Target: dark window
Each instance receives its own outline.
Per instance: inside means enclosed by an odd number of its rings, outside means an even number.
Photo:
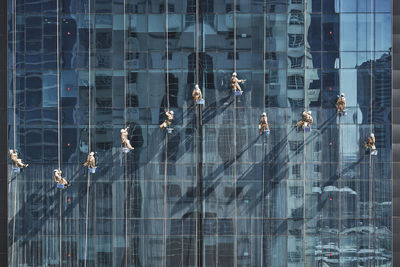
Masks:
[[[300,47],[304,45],[304,35],[302,34],[289,34],[289,47],[291,48],[295,48]]]
[[[295,151],[297,155],[298,154],[302,151],[303,147],[303,142],[301,141],[289,141],[289,147],[290,151]]]
[[[292,68],[299,68],[303,67],[303,62],[304,56],[298,57],[293,57],[289,56],[291,66],[290,64],[291,69]]]
[[[301,166],[300,164],[296,164],[292,166],[292,174],[298,178],[302,177],[301,176],[300,171],[301,173]],[[299,187],[290,187],[290,191],[292,196],[297,196],[298,192],[297,192],[299,189]],[[295,192],[293,191],[298,190]]]
[[[299,186],[291,186],[289,187],[290,195],[291,197],[302,198],[303,194],[303,187]],[[296,173],[297,177],[300,177],[300,164],[295,165],[292,167],[296,167],[297,170],[298,168],[298,173]]]
[[[266,30],[266,37],[272,37],[273,35],[273,28],[272,27],[268,27]]]
[[[294,9],[290,11],[290,17],[289,24],[294,25],[303,25],[304,23],[304,15],[302,11]]]
[[[290,106],[293,108],[303,108],[304,106],[304,99],[298,99],[288,98]],[[296,122],[293,123],[296,124]]]
[[[128,79],[128,83],[136,83],[137,81],[137,72],[132,72],[130,73],[129,74]]]
[[[168,12],[175,12],[175,6],[174,4],[170,4],[169,2],[168,7]],[[165,13],[165,4],[163,3],[159,5],[159,12],[161,13]]]
[[[265,55],[265,59],[268,60],[277,60],[277,56],[276,52],[266,52]]]
[[[233,60],[234,58],[234,52],[228,52],[228,59]],[[237,61],[239,58],[239,54],[240,53],[236,52],[236,57]]]
[[[279,70],[271,70],[270,72],[265,74],[265,77],[266,83],[270,84],[273,83],[278,83],[279,78],[278,71]]]

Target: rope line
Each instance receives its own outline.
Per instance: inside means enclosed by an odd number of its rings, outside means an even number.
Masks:
[[[233,226],[234,240],[234,267],[237,267],[237,134],[236,125],[237,127],[236,118],[236,109],[237,105],[236,100],[236,96],[234,96],[234,110],[233,114],[234,118],[234,153],[234,187],[233,185],[234,193],[234,222]],[[234,72],[236,72],[236,35],[237,31],[236,18],[236,0],[234,0],[233,3],[233,13],[234,35]]]
[[[203,222],[203,218],[202,211],[203,213],[202,204],[202,182],[200,176],[199,160],[200,138],[200,126],[201,118],[200,120],[201,112],[201,105],[197,105],[195,102],[196,129],[195,134],[195,157],[196,165],[195,163],[196,193],[196,228],[196,242],[195,249],[197,256],[197,266],[202,266],[202,260],[201,253],[198,251],[202,250],[202,238],[199,238],[199,234],[201,233],[202,229]],[[195,4],[196,12],[195,17],[196,21],[195,30],[195,46],[196,80],[196,84],[199,84],[199,0],[196,0]]]
[[[56,0],[56,13],[57,11],[56,18],[57,39],[56,52],[57,58],[56,62],[57,68],[57,107],[58,139],[58,169],[61,170],[61,129],[60,106],[60,39],[59,35],[60,31],[60,23],[59,18],[60,20],[59,8],[60,10],[59,4],[59,0]],[[59,245],[60,267],[62,266],[62,190],[60,190],[59,193]]]
[[[306,255],[306,149],[306,133],[304,128],[303,135],[303,147],[304,151],[303,156],[303,230],[303,255]],[[307,8],[307,1],[303,1],[303,9],[304,25],[308,25],[306,19],[307,21],[307,12],[306,14]],[[306,110],[307,102],[307,89],[304,85],[304,110]],[[306,61],[306,55],[307,51],[306,46],[306,42],[304,42],[303,46],[304,60],[304,64]],[[307,36],[307,34],[306,27],[303,27],[303,36]],[[304,257],[304,267],[306,267],[307,263],[306,257]],[[304,71],[304,77],[306,76],[305,69]],[[309,124],[310,129],[311,131],[311,124]]]
[[[199,5],[198,0],[196,0],[195,13],[195,52],[196,70],[195,68],[196,74],[196,84],[199,84],[199,48],[198,50],[199,44],[199,40],[198,36],[199,32]]]
[[[17,56],[16,49],[16,30],[17,32],[16,19],[17,15],[16,14],[16,1],[18,0],[14,0],[13,11],[13,22],[14,26],[13,37],[13,55],[14,59],[13,64],[13,114],[13,125],[14,123],[13,135],[14,149],[16,149],[16,100],[16,70],[17,66],[16,61],[16,54]]]
[[[266,71],[266,55],[265,57],[266,51],[266,17],[267,19],[266,12],[266,1],[264,1],[263,24],[263,109],[265,112],[266,100],[266,77],[265,79]],[[261,212],[262,216],[261,217],[263,221],[265,215],[264,211],[265,191],[265,158],[266,154],[265,145],[265,138],[266,138],[263,134],[262,153],[263,153],[262,158],[262,184],[261,207]],[[261,267],[263,267],[264,263],[263,261],[264,241],[264,233],[265,229],[264,226],[264,222],[262,225],[262,231],[261,236],[262,234],[260,250],[261,248],[260,255],[261,259],[260,260]],[[267,119],[268,121],[268,117],[267,115]]]
[[[234,0],[233,3],[233,21],[234,31],[233,36],[234,34],[234,61],[234,72],[236,72],[236,66],[237,54],[236,56],[237,46],[236,42],[237,40],[237,29],[236,14],[236,10],[237,0]]]
[[[17,29],[16,22],[17,13],[16,4],[16,0],[14,0],[13,3],[13,24],[14,28],[13,33],[13,85],[13,138],[14,150],[16,150],[16,104],[16,70],[17,66],[16,61],[16,54],[17,56],[16,49],[16,33]],[[13,225],[12,247],[11,250],[11,266],[15,265],[14,264],[15,237],[16,217],[16,206],[18,187],[18,173],[16,173],[15,184],[14,203],[14,207],[13,218],[14,216]]]
[[[128,85],[127,74],[127,66],[126,62],[128,57],[127,52],[127,46],[128,42],[127,37],[127,26],[126,22],[127,18],[126,13],[126,0],[123,0],[123,21],[124,19],[123,26],[123,32],[124,48],[123,55],[124,59],[123,63],[124,69],[124,96],[123,94],[124,100],[124,128],[127,127],[127,89]],[[129,193],[127,175],[128,171],[127,167],[128,155],[124,152],[124,176],[125,190],[125,197],[126,201],[124,213],[125,219],[125,224],[124,228],[125,236],[125,266],[128,266],[128,210],[129,204],[128,191]]]
[[[56,1],[57,16],[56,21],[57,31],[56,54],[57,58],[56,62],[57,68],[57,109],[58,135],[58,168],[61,169],[61,131],[60,110],[60,64],[59,60],[60,54],[59,55],[60,46],[59,33],[60,29],[59,16],[59,0]]]
[[[123,5],[124,11],[123,15],[124,23],[123,31],[124,45],[124,59],[123,63],[124,69],[124,96],[123,94],[124,100],[124,127],[127,127],[127,96],[127,73],[126,68],[127,70],[126,63],[127,59],[126,48],[127,44],[126,27],[126,0],[124,0]]]
[[[370,23],[370,71],[371,75],[370,82],[370,133],[373,133],[373,78],[374,80],[373,65],[374,61],[373,54],[374,43],[373,39],[374,27],[374,14],[373,9],[374,1],[372,0],[370,2],[370,10],[371,14]],[[375,238],[375,226],[374,222],[375,218],[372,217],[373,209],[372,204],[373,206],[373,186],[374,180],[373,165],[373,161],[371,153],[370,149],[369,162],[369,219],[369,228],[371,228],[372,223],[373,232],[372,234]],[[369,243],[368,245],[369,249],[373,249],[373,243],[374,243],[371,239],[371,232],[369,229],[368,233],[368,239]],[[368,261],[368,267],[370,264]]]
[[[168,129],[166,129],[165,134],[165,139],[164,144],[165,148],[164,161],[164,180],[163,213],[163,234],[164,232],[163,239],[163,262],[162,266],[166,266],[167,248],[167,242],[166,238],[167,232],[167,223],[166,219],[167,213],[167,181],[168,153]],[[169,43],[168,34],[169,30],[168,23],[168,0],[165,0],[164,4],[165,6],[165,44],[166,48],[165,52],[166,80],[166,84],[167,110],[169,111],[170,106],[169,95]]]
[[[168,0],[165,0],[165,38],[166,52],[165,56],[166,72],[166,76],[167,102],[167,109],[168,111],[170,107],[169,90],[169,35],[168,37],[169,29],[169,25],[168,27],[169,22],[168,18],[169,14],[168,5],[169,5]]]
[[[92,1],[88,0],[88,111],[89,109],[88,116],[88,153],[91,153],[91,116],[92,103],[91,92],[92,81],[91,80],[91,52],[92,54],[91,47],[91,2]],[[88,171],[87,185],[86,192],[86,207],[85,230],[85,238],[84,261],[84,267],[88,266],[87,265],[88,240],[88,221],[89,209],[90,187],[90,171]]]

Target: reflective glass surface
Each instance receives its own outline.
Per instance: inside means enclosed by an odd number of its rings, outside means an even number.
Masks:
[[[274,0],[198,0],[197,9],[195,0],[91,0],[90,4],[85,0],[8,0],[9,80],[9,147],[17,149],[23,161],[30,164],[19,174],[14,173],[9,161],[9,266],[127,266],[390,266],[392,257],[391,104],[391,2],[387,0]],[[312,132],[294,128],[304,110],[311,110],[313,118]],[[58,167],[59,160],[64,177],[73,185],[63,190],[57,189],[52,171]],[[98,168],[89,178],[88,169],[81,166],[89,153],[89,143],[96,156]],[[235,69],[239,79],[245,79],[242,96],[234,96],[229,84]],[[174,111],[173,131],[170,135],[160,129],[167,107]],[[129,125],[128,137],[135,149],[126,154],[122,153],[120,130]],[[340,93],[344,93],[347,100],[347,116],[337,116],[335,103]],[[364,150],[364,141],[373,132],[376,138],[377,156],[371,156]],[[262,112],[267,113],[271,133],[267,135],[259,135],[258,123]],[[197,81],[202,90],[205,106],[194,105],[191,93]]]

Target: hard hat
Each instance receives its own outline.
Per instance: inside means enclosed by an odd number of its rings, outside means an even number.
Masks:
[[[8,151],[11,153],[13,153],[13,150],[11,149]]]
[[[93,157],[94,153],[95,152],[90,152],[90,156],[91,154]]]
[[[55,169],[54,168],[53,172],[57,172],[59,170]]]
[[[195,88],[199,88],[199,85],[197,84],[195,84]]]
[[[125,131],[125,129],[121,129],[121,133]]]
[[[265,111],[263,114],[262,112],[262,116],[266,116],[266,115]]]
[[[231,75],[233,76],[237,76],[237,73],[235,72]]]
[[[174,112],[172,110],[168,112],[170,112],[170,114],[174,114]]]
[[[374,133],[371,133],[370,136],[373,137],[374,137]]]
[[[311,114],[311,111],[308,111],[307,114]]]
[[[340,95],[344,97],[344,93],[340,93],[342,94]]]

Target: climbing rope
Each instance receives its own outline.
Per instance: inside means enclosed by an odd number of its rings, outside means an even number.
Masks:
[[[373,210],[373,197],[374,199],[373,192],[374,182],[373,161],[371,153],[372,151],[370,148],[369,161],[369,215],[368,243],[369,241],[368,247],[371,251],[374,242],[371,239],[371,235],[375,238],[375,216],[372,216]],[[372,0],[370,2],[370,12],[371,16],[370,21],[370,76],[371,74],[370,83],[370,133],[373,133],[373,79],[374,75],[373,70],[373,64],[374,60],[373,56],[374,44],[373,38],[374,26],[374,11],[373,13],[374,1]],[[371,223],[372,225],[373,233],[371,233]],[[375,214],[375,209],[374,212]]]
[[[17,100],[16,95],[16,67],[17,69],[16,60],[16,33],[17,29],[16,20],[17,14],[16,3],[17,5],[16,0],[14,0],[13,3],[13,28],[14,26],[13,33],[13,139],[14,149],[15,151],[17,147],[16,136],[16,100]],[[13,225],[12,245],[11,254],[11,266],[14,266],[14,261],[15,237],[16,215],[16,207],[18,187],[18,173],[16,173],[15,180],[14,200]]]
[[[234,168],[233,172],[234,176],[234,184],[233,188],[234,192],[234,217],[233,221],[234,247],[234,267],[237,267],[237,132],[236,125],[237,127],[236,117],[236,107],[237,105],[236,100],[236,96],[234,96],[234,102],[233,119],[234,125],[233,129],[234,139]],[[236,68],[237,62],[236,64],[237,57],[236,53],[237,47],[237,31],[236,14],[237,0],[233,0],[233,18],[234,34],[233,32],[234,38],[234,55],[233,59],[234,65],[234,72],[236,72]]]
[[[124,0],[123,3],[123,31],[124,49],[123,53],[124,79],[124,91],[123,95],[124,99],[124,128],[127,127],[127,89],[128,85],[127,76],[127,63],[126,65],[127,57],[127,53],[126,48],[128,43],[127,38],[127,28],[126,23],[127,19],[126,14],[126,0]],[[124,228],[125,236],[125,266],[128,266],[128,244],[129,246],[128,237],[128,203],[129,199],[128,196],[129,194],[127,174],[128,172],[127,168],[128,164],[127,163],[128,157],[127,153],[123,153],[124,155],[124,174],[125,192],[125,196],[126,202],[124,210],[125,222],[125,230]],[[129,134],[128,136],[127,138],[129,138]],[[122,164],[122,159],[121,162]]]
[[[163,201],[164,205],[163,212],[163,233],[164,231],[163,240],[163,260],[163,266],[166,266],[167,248],[167,242],[166,238],[167,232],[167,222],[166,218],[167,214],[167,179],[168,155],[167,150],[168,152],[168,129],[165,133],[164,144],[165,148],[164,161],[164,197]],[[165,57],[166,79],[166,88],[167,108],[168,112],[170,107],[169,94],[169,42],[168,35],[169,31],[168,22],[169,24],[168,17],[169,15],[168,0],[165,0],[164,4],[165,12]]]
[[[303,255],[306,255],[306,201],[306,133],[304,128],[303,135],[303,147],[304,151],[303,156],[303,215],[303,248]],[[303,9],[304,25],[308,25],[306,20],[307,18],[307,1],[303,1]],[[307,102],[307,89],[305,85],[304,87],[304,110],[306,110]],[[304,60],[304,64],[306,61],[306,55],[307,51],[306,46],[306,42],[304,42],[303,46]],[[307,36],[307,28],[303,27],[304,33],[303,31],[303,36]],[[304,267],[306,267],[306,261],[304,258]],[[310,129],[311,131],[311,124],[309,124]],[[305,76],[305,70],[304,72],[304,78]]]
[[[91,52],[92,54],[91,45],[91,0],[88,0],[88,153],[91,153],[91,132],[92,134],[91,123],[92,104],[91,91],[92,82],[91,77]],[[87,265],[88,238],[88,220],[89,210],[90,188],[90,181],[91,175],[89,170],[88,173],[87,179],[86,198],[86,207],[85,230],[85,238],[84,261],[84,267],[88,266]]]
[[[56,36],[57,36],[56,45],[56,52],[57,60],[56,58],[57,72],[57,121],[58,131],[57,129],[58,135],[58,170],[61,170],[61,127],[60,104],[60,35],[60,27],[59,0],[57,0],[56,3],[56,26],[57,31]],[[59,247],[60,267],[62,266],[62,190],[59,190]]]
[[[266,55],[265,57],[266,51],[266,18],[267,20],[266,11],[266,1],[264,1],[263,20],[263,75],[263,109],[265,112],[266,100],[266,77],[265,79],[266,73]],[[263,134],[262,153],[262,184],[261,207],[261,214],[262,214],[261,218],[264,219],[265,215],[264,211],[265,191],[265,159],[266,155],[265,144],[265,138],[266,138]],[[260,261],[261,267],[263,267],[264,262],[263,259],[264,245],[263,238],[265,230],[264,226],[264,222],[262,225],[262,235],[260,249],[261,249],[260,254]],[[268,122],[268,115],[267,117],[267,124]]]
[[[202,105],[198,105],[195,102],[196,129],[195,127],[195,159],[196,163],[195,167],[196,189],[196,226],[196,240],[195,251],[197,251],[197,262],[197,266],[203,266],[202,262],[201,253],[198,253],[198,251],[202,249],[202,243],[203,245],[202,237],[198,237],[202,230],[202,226],[204,225],[203,216],[203,207],[202,203],[203,187],[202,185],[200,163],[199,155],[201,147],[201,123]],[[199,85],[200,78],[199,75],[199,25],[199,0],[196,0],[195,5],[195,21],[196,19],[195,28],[195,67],[196,77],[195,84]],[[205,91],[203,87],[203,94]]]

